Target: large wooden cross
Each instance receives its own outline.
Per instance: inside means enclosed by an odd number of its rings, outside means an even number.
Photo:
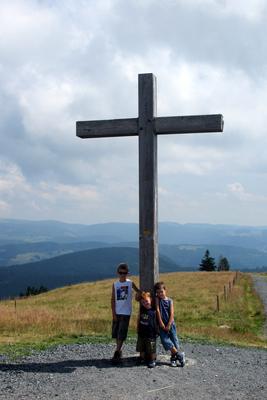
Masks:
[[[159,274],[158,257],[158,194],[157,171],[157,135],[162,134],[177,134],[211,132],[223,132],[223,118],[221,114],[211,115],[189,116],[156,117],[156,77],[151,73],[146,74],[139,74],[138,79],[139,103],[139,114],[138,118],[90,121],[78,121],[76,124],[76,133],[78,137],[83,138],[138,136],[139,140],[139,254],[140,288],[143,290],[151,290],[158,279]]]

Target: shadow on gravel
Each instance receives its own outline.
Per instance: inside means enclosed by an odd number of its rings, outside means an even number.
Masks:
[[[76,360],[70,360],[57,362],[41,363],[28,362],[10,364],[12,363],[0,363],[0,371],[3,372],[11,372],[9,371],[32,373],[70,373],[74,372],[78,368],[83,368],[94,367],[99,369],[108,368],[117,368],[134,367],[139,368],[142,366],[137,366],[137,357],[124,357],[121,363],[117,364],[113,364],[110,359],[98,359]],[[167,365],[169,364],[161,361],[157,361],[157,366],[163,365]]]
[[[136,367],[136,357],[125,357],[121,363],[114,365],[110,359],[95,359],[69,360],[57,362],[41,363],[28,362],[18,363],[10,364],[12,363],[0,363],[0,372],[7,372],[14,371],[18,372],[41,373],[72,373],[77,368],[81,368],[94,367],[99,369],[108,368]]]

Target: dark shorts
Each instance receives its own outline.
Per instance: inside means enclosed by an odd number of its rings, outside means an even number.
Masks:
[[[125,340],[127,336],[129,323],[130,319],[130,316],[126,315],[117,315],[117,320],[112,322],[112,338],[121,340]]]
[[[136,348],[136,351],[141,352],[143,352],[147,354],[151,354],[156,353],[156,339],[145,338],[138,336]]]

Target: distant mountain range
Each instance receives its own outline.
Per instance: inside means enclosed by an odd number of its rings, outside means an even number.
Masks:
[[[137,242],[139,237],[138,224],[130,223],[109,223],[89,225],[74,224],[70,224],[54,221],[31,221],[0,219],[0,244],[16,243],[43,242],[69,243],[72,242],[104,242],[108,243]],[[236,246],[267,251],[267,227],[259,227],[228,225],[194,224],[181,224],[169,222],[161,222],[159,225],[159,244],[190,244],[199,245],[203,244],[224,245]]]
[[[132,273],[138,274],[138,225],[129,223],[113,223],[90,225],[69,224],[53,221],[27,221],[0,219],[0,298],[17,295],[25,290],[27,286],[45,286],[49,289],[83,281],[92,281],[112,277],[118,263],[126,260],[130,265]],[[182,270],[197,270],[206,249],[210,250],[211,255],[217,261],[220,256],[224,256],[228,258],[232,269],[250,270],[261,269],[267,270],[267,227],[247,227],[224,225],[166,223],[159,223],[160,272],[168,272]]]

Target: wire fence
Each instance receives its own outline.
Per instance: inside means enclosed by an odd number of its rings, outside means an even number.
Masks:
[[[223,292],[220,293],[216,295],[216,311],[219,312],[221,307],[222,301],[227,302],[229,299],[231,295],[235,285],[239,282],[240,276],[240,271],[236,271],[236,272],[232,280],[229,281],[228,284],[224,285]]]

